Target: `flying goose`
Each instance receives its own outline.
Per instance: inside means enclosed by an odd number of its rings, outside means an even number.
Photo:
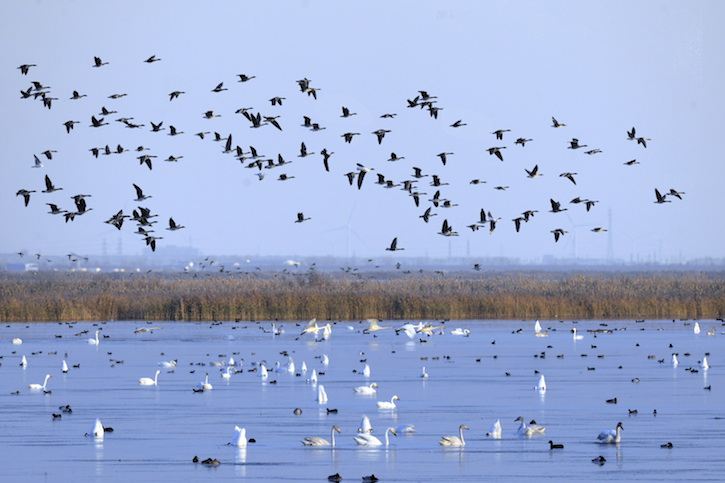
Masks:
[[[564,177],[568,179],[575,185],[576,185],[576,180],[575,182],[574,176],[578,174],[577,173],[565,172],[566,173],[562,173],[558,176],[563,177]]]
[[[185,226],[177,224],[174,220],[174,219],[170,217],[169,220],[169,227],[165,229],[170,231],[174,231],[179,230],[185,228]]]
[[[567,148],[575,150],[580,148],[587,147],[587,145],[581,145],[579,144],[579,140],[576,138],[572,138],[571,142],[570,140],[570,146]]]
[[[502,140],[503,138],[503,134],[506,132],[510,132],[510,129],[500,129],[490,133],[493,134],[494,134],[497,140]]]
[[[656,199],[655,203],[660,204],[670,202],[672,201],[665,199],[667,195],[668,194],[662,195],[655,187],[655,191]]]
[[[66,210],[60,210],[56,204],[50,203],[46,203],[50,208],[50,212],[47,213],[52,214],[60,214],[65,213],[68,211]]]
[[[487,149],[489,155],[495,155],[502,161],[503,161],[503,157],[501,151],[499,150],[504,149],[506,149],[506,147],[492,147]]]
[[[354,113],[350,112],[349,108],[342,106],[342,113],[341,117],[347,118],[348,117],[355,115],[357,115],[357,113]]]
[[[552,199],[550,199],[550,201],[552,208],[549,212],[556,213],[567,210],[567,208],[563,208],[563,210],[560,206],[560,202],[558,202]]]
[[[538,165],[535,165],[533,169],[531,170],[524,169],[527,172],[528,178],[534,178],[539,177],[544,175],[539,173],[538,172]]]
[[[397,251],[404,250],[404,248],[401,248],[397,247],[397,244],[398,240],[396,236],[392,241],[390,247],[387,247],[386,250],[389,251]]]
[[[457,120],[457,121],[450,125],[450,127],[456,128],[464,126],[468,125],[467,124],[462,122],[462,120]]]
[[[211,91],[216,93],[228,90],[227,88],[223,88],[223,82],[221,82],[213,89]]]
[[[256,78],[256,76],[250,76],[243,74],[237,74],[237,75],[239,78],[238,82],[246,82],[254,78]]]
[[[186,94],[185,93],[184,91],[172,91],[169,95],[169,101],[172,101],[177,98],[182,94]]]
[[[303,212],[298,212],[297,214],[297,218],[295,221],[295,223],[302,223],[302,222],[310,220],[312,218],[305,218]]]
[[[555,242],[558,242],[560,236],[562,236],[569,232],[559,228],[555,229],[550,232],[554,234]]]
[[[532,141],[532,139],[520,138],[522,137],[518,138],[517,138],[514,143],[515,144],[522,145],[520,146],[525,147],[525,143],[528,142]]]
[[[154,55],[151,56],[145,60],[143,61],[146,63],[151,63],[156,62],[161,60],[163,59],[158,58]]]
[[[16,196],[23,196],[24,200],[24,205],[27,207],[30,199],[30,194],[36,192],[35,190],[29,190],[21,189],[17,191]]]
[[[380,129],[379,129],[371,133],[377,135],[378,144],[381,144],[385,134],[391,132],[390,130]]]
[[[45,180],[46,190],[41,191],[44,193],[51,193],[55,191],[61,190],[64,188],[56,188],[53,184],[48,175],[45,175]]]
[[[37,65],[35,64],[23,64],[16,68],[19,69],[20,69],[22,75],[27,75],[29,71],[30,67],[34,67]]]
[[[109,63],[107,62],[102,62],[101,58],[100,58],[96,56],[94,58],[94,63],[93,67],[100,67]]]
[[[553,117],[552,118],[552,127],[557,128],[566,126],[566,124],[560,123]]]

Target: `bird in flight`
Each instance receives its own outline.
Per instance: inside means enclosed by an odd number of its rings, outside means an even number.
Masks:
[[[398,240],[398,239],[396,236],[392,241],[390,247],[387,247],[386,250],[389,251],[397,251],[404,250],[404,248],[400,248],[397,246]]]
[[[295,223],[302,223],[302,222],[310,220],[312,218],[305,218],[303,212],[298,212],[297,214],[297,218],[295,221]]]

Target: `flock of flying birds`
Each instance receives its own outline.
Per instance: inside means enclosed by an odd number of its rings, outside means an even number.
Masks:
[[[413,203],[423,211],[419,216],[425,223],[438,214],[433,210],[443,210],[459,206],[441,193],[449,183],[439,174],[426,174],[421,167],[412,167],[413,172],[408,179],[396,181],[377,171],[374,183],[386,189],[399,188],[411,198]],[[233,133],[224,135],[217,132],[201,131],[192,135],[201,140],[211,139],[223,145],[222,152],[234,157],[246,168],[253,170],[261,182],[272,169],[279,169],[293,162],[280,154],[268,158],[253,146],[243,147],[235,143]],[[154,234],[157,214],[147,207],[139,205],[129,216],[121,209],[104,221],[121,231],[126,219],[136,222],[136,232],[154,252],[157,240],[164,238]],[[119,143],[115,148],[109,145],[88,148],[93,157],[119,155],[133,151],[140,165],[152,170],[158,155],[147,153],[150,149],[142,145],[128,150]],[[156,133],[164,131],[171,137],[191,136],[163,119],[158,122],[140,123],[126,113],[114,120],[126,129],[150,131]],[[68,223],[93,210],[86,200],[92,195],[80,193],[71,196],[75,207],[63,210],[58,202],[46,202],[52,215],[62,215]],[[263,115],[252,107],[243,107],[234,111],[249,122],[249,127],[256,129],[267,127],[283,131],[282,115]],[[417,95],[407,101],[405,108],[421,110],[437,121],[442,108],[438,104],[438,98],[425,91],[418,91]],[[33,80],[30,86],[20,91],[22,99],[41,101],[47,109],[53,108],[60,99],[52,96],[50,87]],[[502,218],[481,207],[479,219],[466,226],[474,232],[484,228],[492,235]],[[377,168],[356,163],[355,168],[342,174],[351,187],[362,189],[366,175]],[[90,114],[88,129],[113,129],[108,117],[119,113],[104,106],[96,113]],[[492,132],[496,145],[484,149],[503,163],[505,146],[501,144],[511,129],[499,129]],[[530,208],[510,219],[516,232],[532,219],[539,210]],[[296,81],[301,94],[317,100],[320,87],[313,87],[310,79],[305,78]],[[673,189],[662,193],[655,187],[655,203],[661,204],[682,198],[683,192]],[[572,138],[567,149],[580,150],[591,157],[603,151],[581,143],[578,138]],[[331,172],[333,151],[326,147],[319,150],[323,170]],[[651,139],[639,135],[633,126],[627,133],[627,139],[644,148]],[[50,149],[34,156],[33,168],[44,168],[41,156],[50,162],[57,151]],[[599,201],[575,196],[568,204],[581,204],[588,213]],[[325,126],[303,115],[302,126],[313,132],[325,130]],[[459,236],[446,217],[438,234],[446,237]],[[62,190],[46,174],[44,180],[45,188],[40,193],[49,194]],[[138,184],[132,183],[136,196],[133,201],[141,204],[150,198]],[[386,138],[393,130],[380,128],[372,132],[378,145],[382,145]],[[81,121],[71,119],[58,126],[71,136]],[[16,193],[28,207],[35,189],[21,188]],[[430,178],[429,186],[436,190],[430,198],[422,198],[427,195],[418,185],[424,178]],[[569,210],[552,197],[548,212],[556,214]],[[524,168],[527,178],[534,179],[543,176],[537,163],[530,169]],[[274,109],[281,109],[287,97],[275,96],[267,100]],[[168,94],[169,102],[182,102],[186,91],[176,90]],[[346,131],[339,135],[345,143],[353,143],[360,132]],[[305,158],[316,155],[301,141],[297,158]],[[566,171],[557,175],[576,185],[578,173]],[[173,232],[185,228],[170,216],[166,230]],[[444,167],[454,153],[444,151],[435,155]],[[523,148],[534,139],[517,136],[512,145]],[[550,230],[556,243],[568,232],[560,227]],[[341,106],[340,118],[346,119],[356,115],[348,106]],[[404,250],[396,236],[385,250],[390,251]],[[305,223],[313,218],[298,211],[293,223]],[[109,63],[96,56],[90,68],[105,68]],[[222,81],[210,90],[213,95],[229,90]],[[211,120],[223,116],[211,110],[201,113],[203,119]],[[238,74],[237,83],[247,83],[256,78],[252,75]],[[27,75],[36,64],[24,64],[18,67],[22,75]],[[461,119],[447,125],[452,129],[463,129],[467,124]],[[74,90],[68,99],[75,102],[88,96]],[[276,181],[288,181],[294,179],[294,175],[280,172]],[[392,122],[398,114],[391,112],[379,116],[387,122]],[[552,117],[551,127],[557,129],[566,128],[565,124]],[[406,158],[391,152],[387,162],[397,162]],[[184,156],[171,155],[162,160],[168,162],[179,162]],[[142,62],[152,64],[162,60],[153,55]],[[122,98],[128,94],[122,93],[107,96],[112,100]],[[487,183],[480,179],[471,179],[470,185]],[[634,159],[622,164],[630,166],[640,163]],[[597,232],[608,231],[603,227],[595,227],[590,231]],[[493,188],[503,192],[510,187],[501,185]]]

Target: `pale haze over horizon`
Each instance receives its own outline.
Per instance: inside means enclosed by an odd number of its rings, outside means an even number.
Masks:
[[[506,257],[535,262],[543,257],[675,261],[725,257],[725,224],[722,220],[724,163],[718,145],[725,123],[724,3],[700,1],[581,2],[577,1],[232,2],[42,1],[8,3],[0,20],[0,97],[4,112],[0,120],[3,157],[0,180],[0,253],[100,255],[103,251],[154,256],[130,218],[118,229],[105,222],[120,210],[128,216],[141,205],[152,210],[158,256],[166,246],[193,247],[208,255],[418,257]],[[283,158],[292,163],[270,169],[246,168],[252,159],[239,160],[212,137],[216,131],[247,152],[254,145],[262,160]],[[85,193],[88,211],[71,221],[49,213],[49,202],[64,210],[77,211],[71,196]],[[376,183],[379,173],[396,184],[413,179],[415,166],[425,175],[414,184],[420,203],[398,186],[388,189]],[[21,98],[34,81],[40,82],[54,99],[48,110],[40,98]],[[237,109],[276,118],[282,130],[268,124],[255,129]],[[437,120],[427,108],[407,106],[423,90],[433,97]],[[473,232],[482,208],[499,220],[492,234],[488,224]],[[360,190],[344,174],[357,171],[357,162],[369,169]],[[129,151],[94,157],[89,150],[107,146]],[[538,211],[516,231],[513,220],[527,210]],[[655,190],[683,192],[656,204]],[[300,90],[297,80],[307,78],[318,99]],[[435,191],[455,207],[432,206]],[[460,236],[439,235],[445,219]],[[46,174],[61,191],[44,194]],[[632,126],[647,146],[626,137]],[[27,208],[17,191],[32,190]],[[115,120],[124,117],[144,127],[132,128]],[[320,126],[317,131],[303,125],[304,115]],[[152,171],[136,157],[151,154]],[[595,200],[590,210],[570,199]],[[150,199],[136,201],[135,183]],[[170,216],[185,229],[168,231]],[[320,151],[332,152],[326,172]],[[395,236],[402,251],[386,251]],[[567,210],[553,214],[550,198]],[[163,122],[164,131],[151,132],[151,123]],[[109,125],[90,127],[92,115]],[[500,146],[503,162],[487,151]],[[80,120],[68,134],[63,122]],[[587,147],[570,150],[573,137]],[[36,63],[24,76],[17,66]],[[346,144],[343,133],[361,133]],[[109,64],[94,68],[94,55]],[[445,166],[436,154],[450,151]],[[433,173],[445,184],[431,187]],[[373,131],[387,130],[380,144]],[[295,224],[298,211],[310,220]],[[342,118],[343,105],[356,115]],[[312,155],[300,157],[301,142]],[[184,134],[169,136],[171,124]],[[431,206],[429,223],[420,217]],[[74,89],[86,97],[70,100]],[[518,138],[532,139],[523,146],[514,143]],[[101,106],[118,113],[102,116]],[[255,78],[238,83],[240,73]],[[567,231],[554,242],[555,229]],[[567,126],[553,128],[552,117]],[[185,92],[170,102],[171,91]],[[44,167],[33,168],[35,154]],[[506,130],[500,141],[491,133]],[[560,174],[573,173],[576,184]],[[143,62],[154,54],[160,62]],[[205,118],[207,110],[222,117]],[[51,160],[41,153],[54,149]],[[221,82],[226,90],[211,92]]]

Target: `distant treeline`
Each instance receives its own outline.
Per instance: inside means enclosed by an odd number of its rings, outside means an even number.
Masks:
[[[311,270],[300,274],[281,273],[237,274],[106,274],[42,272],[17,274],[0,274],[0,322],[62,321],[149,320],[203,321],[222,320],[304,320],[311,319],[358,320],[368,318],[395,319],[496,319],[717,318],[725,316],[725,272],[619,272],[564,273],[558,272],[535,272],[418,274],[403,275],[398,272],[365,276],[348,276]]]

